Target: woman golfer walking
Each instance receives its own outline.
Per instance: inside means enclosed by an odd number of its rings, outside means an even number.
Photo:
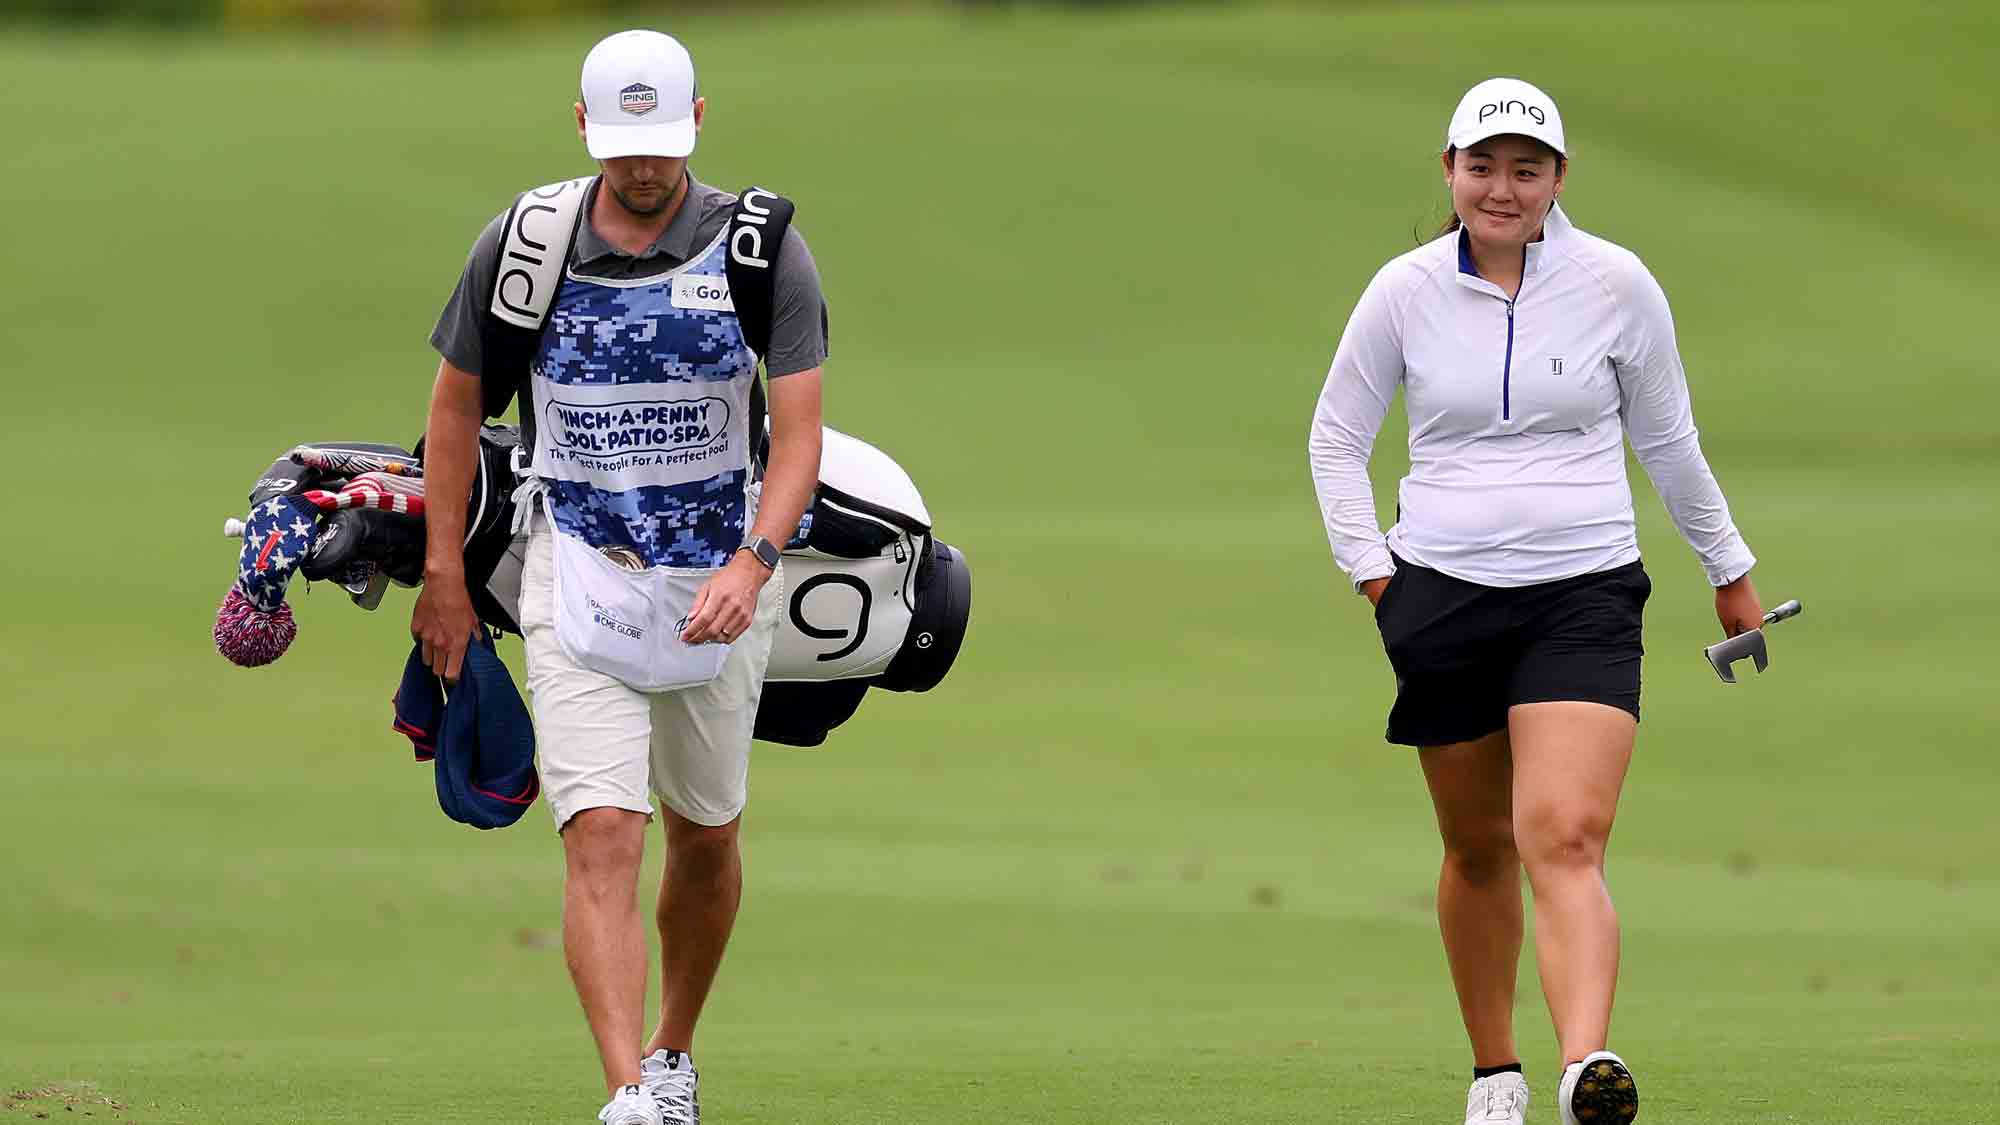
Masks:
[[[1642,610],[1651,588],[1638,549],[1622,444],[1631,446],[1706,572],[1725,634],[1756,627],[1763,612],[1748,576],[1754,562],[1700,449],[1667,299],[1635,254],[1574,227],[1558,205],[1568,165],[1562,124],[1553,100],[1525,81],[1496,77],[1467,91],[1450,122],[1441,165],[1456,216],[1439,238],[1383,266],[1362,295],[1339,343],[1309,437],[1311,469],[1336,563],[1371,602],[1398,688],[1386,729],[1389,742],[1417,747],[1444,845],[1437,904],[1444,945],[1474,1058],[1467,1122],[1523,1122],[1528,1098],[1511,1021],[1523,929],[1520,873],[1525,869],[1535,905],[1539,975],[1565,1063],[1557,1099],[1564,1125],[1623,1123],[1637,1116],[1638,1090],[1625,1060],[1606,1049],[1619,959],[1618,922],[1602,875],[1605,852],[1639,717]],[[1397,387],[1406,393],[1411,471],[1400,483],[1397,522],[1380,533],[1365,465]]]

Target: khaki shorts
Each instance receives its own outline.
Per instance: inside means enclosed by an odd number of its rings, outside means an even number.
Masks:
[[[537,764],[543,791],[559,829],[585,808],[612,807],[653,815],[649,790],[677,815],[704,827],[726,825],[740,814],[747,800],[747,773],[754,723],[772,643],[784,602],[782,565],[761,590],[752,627],[733,644],[720,676],[704,686],[646,694],[570,660],[554,638],[553,534],[539,512],[533,520],[523,567],[519,619],[525,640],[526,672],[537,739]]]

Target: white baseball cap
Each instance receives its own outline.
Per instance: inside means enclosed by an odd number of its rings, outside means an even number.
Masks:
[[[1517,78],[1497,77],[1480,82],[1465,93],[1452,116],[1447,133],[1447,146],[1462,149],[1493,136],[1508,134],[1524,135],[1544,142],[1558,153],[1567,156],[1561,118],[1553,99],[1533,85]]]
[[[694,151],[697,133],[693,109],[696,87],[693,63],[687,50],[671,36],[648,30],[628,30],[607,37],[594,46],[583,61],[581,81],[587,151],[594,160],[631,156],[687,157]]]

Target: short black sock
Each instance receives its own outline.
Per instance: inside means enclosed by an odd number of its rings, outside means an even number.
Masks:
[[[1523,1069],[1521,1063],[1517,1062],[1491,1067],[1473,1067],[1473,1076],[1475,1081],[1503,1073],[1522,1073]]]

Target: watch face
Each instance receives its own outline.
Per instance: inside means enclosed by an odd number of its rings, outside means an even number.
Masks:
[[[747,545],[757,559],[771,569],[775,569],[780,559],[780,553],[776,546],[766,539],[759,537],[753,537]]]

